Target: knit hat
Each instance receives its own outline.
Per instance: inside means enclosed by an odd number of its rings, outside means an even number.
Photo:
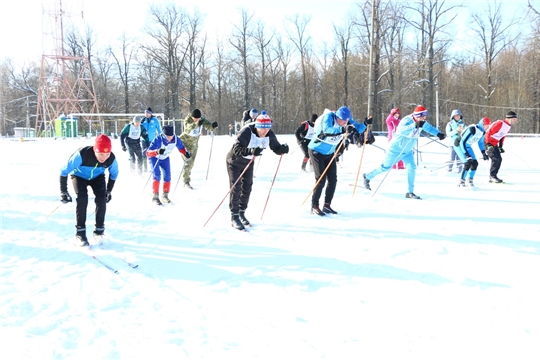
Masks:
[[[104,134],[101,134],[96,137],[94,148],[94,151],[98,153],[110,153],[111,151],[112,145],[111,140],[108,136]]]
[[[318,115],[316,114],[312,114],[311,118],[311,122],[315,122],[318,117]]]
[[[482,120],[482,122],[484,126],[492,124],[491,123],[491,121],[488,117],[484,117]]]
[[[251,118],[256,118],[258,115],[258,110],[255,108],[254,108],[250,110],[249,114]]]
[[[136,123],[141,123],[141,119],[142,120],[139,116],[135,116],[133,119],[133,122]]]
[[[412,115],[416,118],[417,118],[429,115],[428,114],[428,112],[426,108],[420,105],[418,105],[414,110],[413,114]]]
[[[267,112],[263,110],[261,113],[261,115],[257,116],[255,123],[255,128],[271,128],[272,126],[272,119],[265,113]]]
[[[344,120],[349,120],[351,117],[351,113],[350,109],[346,106],[341,106],[335,113],[335,114],[339,119]]]
[[[506,115],[506,119],[517,118],[517,116],[515,112],[511,111],[509,111]]]
[[[174,134],[174,129],[172,125],[166,125],[164,126],[163,127],[163,134],[165,134],[167,136],[173,136]]]
[[[146,109],[145,112],[151,114],[153,114],[152,110],[150,107]]]
[[[194,118],[201,118],[201,111],[198,109],[194,109],[191,113],[191,117]]]

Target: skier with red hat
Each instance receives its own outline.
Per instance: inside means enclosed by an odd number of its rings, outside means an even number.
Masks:
[[[88,195],[87,186],[91,187],[95,196],[95,200],[96,208],[94,238],[98,243],[104,235],[104,225],[106,210],[106,205],[112,198],[111,193],[119,173],[118,164],[112,151],[112,146],[110,138],[106,135],[102,134],[96,137],[95,145],[83,147],[72,154],[66,165],[61,168],[60,175],[60,181],[61,201],[65,203],[73,201],[68,191],[67,176],[70,175],[76,196],[76,235],[75,244],[81,246],[88,246],[89,244],[86,234],[86,226],[85,226],[87,214]],[[107,182],[105,179],[105,170],[109,169],[109,177]]]
[[[405,196],[411,199],[422,199],[414,193],[414,184],[416,172],[416,164],[414,160],[413,148],[422,131],[426,131],[442,140],[447,136],[440,132],[426,121],[428,110],[424,107],[419,105],[415,108],[413,113],[403,118],[399,124],[390,143],[386,156],[380,167],[370,172],[363,175],[365,188],[371,191],[370,182],[377,175],[388,171],[397,163],[401,160],[405,163],[407,172],[408,186],[408,190]]]

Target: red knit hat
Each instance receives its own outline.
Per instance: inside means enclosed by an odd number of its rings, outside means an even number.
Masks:
[[[110,139],[107,135],[103,134],[101,134],[96,137],[94,148],[94,151],[100,153],[109,153],[111,152],[112,144]]]
[[[426,108],[420,105],[417,105],[412,115],[416,118],[426,116],[428,115],[428,112]]]
[[[267,115],[265,110],[264,109],[261,113],[261,115],[257,116],[255,124],[255,128],[271,128],[272,126],[272,119]]]
[[[484,127],[485,125],[489,125],[491,124],[491,120],[487,117],[484,117],[483,119],[483,123]]]

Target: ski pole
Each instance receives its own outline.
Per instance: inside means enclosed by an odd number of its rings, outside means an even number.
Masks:
[[[36,225],[32,230],[34,230],[40,225],[46,221],[52,214],[58,210],[58,208],[64,204],[62,202],[57,206],[41,221],[37,224]]]
[[[274,184],[278,171],[283,155],[282,153],[280,156],[280,157],[276,171],[273,179],[271,185],[266,201],[265,205],[262,212],[260,220],[262,220],[265,210],[269,200],[270,194]]]
[[[329,168],[339,152],[345,141],[348,136],[348,132],[347,134],[346,132],[343,140],[335,151],[333,156],[331,160],[319,178],[315,185],[308,194],[306,198],[302,203],[303,206],[309,197],[317,187],[324,177]]]
[[[211,160],[212,151],[214,138],[214,133],[212,130],[211,135],[212,139],[211,142],[210,153],[209,157],[208,166],[207,170],[206,177],[205,181],[207,181],[208,177],[210,164]]]
[[[188,160],[187,158],[183,157],[184,159],[182,168],[179,174],[179,176],[173,192],[173,197],[175,193],[179,183],[181,177],[185,167]]]
[[[255,158],[255,156],[253,156],[238,178],[231,187],[222,200],[208,219],[203,226],[204,227],[210,220],[217,211],[225,199],[236,185],[240,180],[249,167],[253,162]]]
[[[154,171],[157,166],[159,162],[159,159],[156,159],[156,163],[154,165],[147,181],[144,186],[142,191],[141,194],[144,194],[145,189],[148,184],[148,183],[152,177],[154,173]],[[157,155],[156,156],[157,158]]]
[[[352,196],[354,197],[357,185],[360,172],[364,154],[365,149],[369,132],[370,124],[368,124],[365,131],[364,142],[361,155],[360,162],[358,169],[356,178],[353,190],[353,192]]]

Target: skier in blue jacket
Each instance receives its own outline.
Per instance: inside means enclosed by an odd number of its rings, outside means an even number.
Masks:
[[[450,173],[455,162],[456,172],[461,173],[463,168],[463,164],[461,163],[458,155],[455,150],[455,142],[459,137],[461,133],[464,129],[466,125],[463,120],[463,115],[459,109],[454,109],[451,114],[450,120],[446,126],[446,135],[449,139],[449,159],[447,171]]]
[[[402,159],[405,164],[408,178],[408,191],[405,198],[418,199],[422,199],[414,193],[414,185],[416,170],[416,165],[414,159],[413,148],[417,142],[422,131],[426,131],[442,140],[447,136],[425,121],[427,117],[428,113],[427,109],[420,105],[415,108],[413,113],[403,118],[399,124],[391,141],[385,158],[380,167],[370,172],[363,175],[366,189],[371,190],[370,185],[370,181],[379,174],[389,171],[392,166]]]
[[[484,160],[488,160],[489,158],[485,151],[484,140],[484,135],[491,122],[489,118],[485,117],[478,122],[480,123],[471,125],[465,128],[458,139],[458,146],[454,146],[455,151],[462,163],[464,164],[459,185],[458,186],[463,187],[467,186],[474,187],[473,180],[478,164],[472,145],[476,143],[481,151]],[[469,175],[467,185],[466,182],[467,175]]]
[[[146,132],[148,135],[148,142],[144,141],[142,148],[142,153],[145,154],[150,144],[155,138],[161,134],[162,130],[159,120],[154,116],[151,108],[150,107],[145,110],[145,119],[144,117],[140,125],[145,128]],[[148,161],[143,162],[144,171],[147,171],[147,165],[150,160],[148,157]]]
[[[94,237],[98,242],[104,235],[104,225],[106,210],[106,205],[112,198],[111,193],[119,173],[118,164],[112,151],[112,146],[110,138],[103,134],[96,137],[95,145],[83,147],[72,154],[67,164],[61,168],[60,175],[60,181],[61,201],[65,203],[73,201],[68,191],[67,176],[70,175],[76,196],[76,245],[83,246],[88,246],[89,244],[86,234],[86,227],[85,225],[87,216],[88,194],[87,186],[91,187],[95,196],[95,202],[96,206],[95,215],[95,224]],[[107,183],[105,179],[105,170],[109,169],[109,177]]]
[[[337,169],[336,162],[337,158],[334,154],[338,146],[343,139],[345,132],[357,131],[362,134],[366,129],[366,124],[372,124],[372,117],[367,117],[364,123],[358,123],[352,117],[350,110],[346,105],[333,112],[326,109],[320,119],[316,121],[314,136],[309,143],[308,150],[317,185],[312,195],[311,213],[316,215],[323,216],[326,214],[338,214],[330,206],[333,198],[337,182]],[[319,206],[319,200],[326,183],[328,181],[326,188],[324,205],[322,211]],[[326,168],[328,168],[323,179],[319,180]]]

